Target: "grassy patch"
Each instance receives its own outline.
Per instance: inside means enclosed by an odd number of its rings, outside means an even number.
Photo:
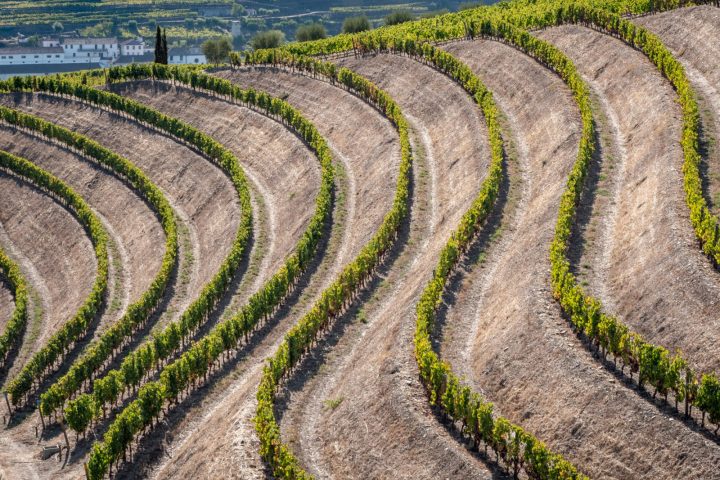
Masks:
[[[337,408],[343,401],[345,397],[339,397],[335,399],[328,399],[324,401],[324,406],[328,409],[333,410]]]

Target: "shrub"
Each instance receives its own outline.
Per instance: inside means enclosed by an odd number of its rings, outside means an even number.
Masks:
[[[295,37],[297,41],[301,42],[322,39],[326,37],[327,33],[325,27],[320,23],[311,23],[309,24],[301,25],[296,31]]]
[[[202,44],[202,50],[207,59],[208,62],[215,64],[223,63],[228,60],[229,54],[232,50],[232,44],[229,38],[225,37],[208,40]]]
[[[364,16],[360,16],[350,17],[346,18],[343,24],[343,33],[358,33],[372,29],[370,23],[367,17],[363,15]]]
[[[406,9],[400,9],[402,10],[397,10],[387,15],[384,19],[384,23],[386,26],[395,25],[415,20],[415,16],[410,10]]]
[[[254,50],[276,48],[282,45],[285,41],[284,33],[278,30],[270,30],[258,33],[251,39],[251,45]]]

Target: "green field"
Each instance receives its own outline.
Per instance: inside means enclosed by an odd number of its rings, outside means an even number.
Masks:
[[[27,36],[77,32],[80,36],[115,36],[128,38],[140,35],[150,40],[157,25],[169,28],[168,34],[172,44],[196,44],[207,38],[230,34],[232,20],[240,21],[242,32],[235,41],[236,46],[241,46],[260,30],[277,29],[283,31],[288,39],[292,39],[298,26],[310,22],[322,22],[329,34],[338,34],[346,17],[366,14],[374,26],[382,25],[384,16],[399,9],[411,10],[418,17],[444,11],[456,11],[464,2],[456,0],[423,1],[391,0],[380,1],[354,0],[335,2],[324,0],[302,2],[278,0],[237,2],[232,0],[136,0],[126,1],[112,0],[90,1],[43,0],[39,1],[0,1],[0,38],[14,37],[19,33]]]

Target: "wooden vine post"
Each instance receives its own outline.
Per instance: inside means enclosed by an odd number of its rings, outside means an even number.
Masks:
[[[12,411],[11,406],[9,401],[7,392],[3,392],[4,397],[8,411],[9,419],[11,419],[12,415]]]

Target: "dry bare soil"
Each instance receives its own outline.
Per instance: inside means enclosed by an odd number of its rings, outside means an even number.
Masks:
[[[679,109],[669,82],[663,79],[647,58],[619,41],[587,29],[568,26],[544,32],[541,37],[554,43],[566,52],[605,101],[607,117],[614,120],[615,141],[621,146],[617,166],[608,176],[618,175],[613,208],[604,246],[600,264],[589,262],[583,266],[602,270],[599,281],[605,284],[603,302],[612,306],[610,310],[651,341],[673,350],[680,348],[700,371],[716,371],[720,365],[715,349],[720,333],[716,327],[720,308],[720,276],[699,249],[689,219],[689,211],[685,203],[682,176],[683,155],[679,143],[681,122]]]
[[[701,478],[711,474],[720,457],[716,444],[664,414],[624,385],[597,363],[571,331],[551,296],[548,253],[560,195],[577,150],[579,121],[577,109],[561,80],[509,47],[492,47],[485,41],[453,44],[447,48],[475,69],[493,91],[508,117],[517,119],[518,133],[527,144],[529,184],[528,204],[519,208],[520,231],[488,279],[480,270],[477,281],[470,273],[448,314],[448,325],[470,320],[465,334],[455,336],[458,342],[445,347],[447,351],[456,352],[453,362],[477,388],[482,389],[503,415],[527,428],[595,478]],[[595,33],[587,29],[585,38],[592,38]]]
[[[351,95],[326,83],[300,76],[268,72],[259,77],[255,71],[218,72],[242,86],[252,85],[280,96],[292,91],[287,100],[311,120],[330,143],[337,164],[345,176],[344,186],[336,193],[344,212],[335,211],[334,218],[343,217],[341,230],[334,229],[328,253],[307,283],[303,295],[294,306],[273,321],[273,330],[260,336],[238,363],[230,376],[217,384],[200,405],[188,411],[185,419],[173,425],[167,438],[167,455],[149,462],[151,470],[147,475],[157,478],[199,477],[262,478],[265,474],[262,462],[257,452],[258,443],[252,422],[255,406],[255,393],[261,375],[262,359],[271,355],[287,331],[343,266],[351,260],[379,225],[392,200],[399,161],[399,144],[390,124],[371,108]],[[320,176],[306,174],[309,165],[316,169],[317,161],[313,159],[301,164],[290,155],[273,156],[266,153],[247,156],[248,164],[264,171],[269,186],[286,176],[298,184],[294,188],[317,190]],[[289,219],[310,215],[315,206],[286,186],[274,185],[277,190],[268,203],[272,202],[275,209],[286,208]],[[276,125],[267,136],[251,140],[259,145],[270,145],[276,148],[286,133]],[[232,146],[232,135],[242,128],[247,128],[246,122],[233,122],[225,135],[215,130],[212,134]],[[180,109],[172,107],[169,100],[157,102],[161,109],[182,116]],[[234,118],[242,109],[225,105],[228,118]],[[207,101],[197,97],[194,102],[206,112],[209,106]],[[361,136],[352,135],[358,124],[365,125],[365,134]],[[284,223],[278,223],[278,236],[283,235]],[[382,168],[377,167],[377,158],[386,159]],[[245,148],[245,143],[238,143],[238,152]],[[284,89],[280,94],[278,85]]]
[[[122,281],[118,294],[107,315],[107,322],[112,322],[127,305],[137,300],[148,287],[159,269],[164,249],[164,236],[161,226],[150,207],[124,182],[108,171],[57,146],[40,140],[36,137],[9,129],[0,129],[0,141],[7,142],[11,153],[30,159],[37,165],[63,180],[85,199],[101,220],[116,246],[111,252],[114,268],[118,271],[116,277]]]
[[[356,60],[347,59],[338,63],[355,69],[388,91],[398,102],[411,123],[416,160],[415,171],[415,195],[406,246],[390,269],[385,272],[373,296],[353,318],[346,319],[310,364],[309,373],[291,383],[291,394],[282,421],[283,433],[310,471],[322,478],[386,478],[391,475],[409,478],[441,476],[450,473],[468,478],[488,478],[490,470],[458,444],[433,419],[418,381],[412,350],[413,307],[423,285],[431,273],[440,248],[476,194],[489,161],[484,124],[470,98],[442,74],[404,57],[385,55]]]
[[[604,367],[572,330],[551,294],[549,254],[560,198],[577,153],[581,126],[578,108],[563,80],[526,55],[498,41],[474,40],[442,45],[474,71],[492,91],[501,113],[507,157],[499,205],[450,283],[433,340],[440,354],[463,379],[495,405],[495,412],[526,428],[593,478],[720,479],[720,442]],[[306,470],[318,478],[509,478],[496,462],[470,446],[429,405],[414,359],[415,305],[450,234],[479,191],[490,161],[485,121],[473,99],[447,76],[408,57],[385,54],[332,60],[369,78],[395,98],[409,122],[414,157],[411,213],[393,250],[368,290],[301,363],[280,391],[277,411],[283,436]],[[682,351],[700,371],[718,370],[720,273],[699,250],[690,223],[682,185],[681,115],[673,89],[641,53],[602,33],[577,26],[566,26],[533,33],[567,53],[591,88],[601,147],[581,209],[571,254],[580,281],[613,313],[653,342]],[[182,400],[136,448],[132,463],[123,464],[115,478],[269,478],[252,421],[263,363],[328,284],[374,234],[392,204],[400,160],[399,138],[389,121],[367,102],[328,82],[274,67],[213,70],[219,77],[281,97],[300,110],[328,141],[337,172],[334,211],[320,255],[283,308],[262,326],[209,383]],[[286,260],[312,216],[320,181],[319,163],[307,146],[282,124],[246,107],[197,91],[158,82],[144,81],[113,85],[111,90],[185,121],[222,143],[236,155],[250,182],[254,220],[250,256],[209,324],[233,313]],[[87,135],[134,162],[165,192],[180,223],[180,263],[157,325],[176,318],[217,270],[231,246],[241,214],[235,190],[221,170],[197,152],[169,136],[85,103],[44,95],[1,95],[1,102]],[[91,286],[96,266],[89,238],[71,215],[51,198],[12,176],[0,173],[0,244],[21,267],[38,302],[14,368],[18,368],[79,306]],[[29,134],[0,125],[0,148],[26,157],[66,181],[86,199],[111,233],[111,288],[99,331],[114,321],[145,290],[159,268],[164,246],[163,232],[152,210],[125,182],[83,158]],[[711,41],[720,29],[720,9],[705,6],[632,19],[658,33],[686,67],[701,107],[707,197],[716,212],[720,201],[720,48]],[[80,442],[68,464],[38,458],[39,447],[61,441],[58,428],[39,441],[33,435],[38,416],[33,414],[0,433],[0,478],[82,478],[89,442]],[[6,323],[15,305],[6,285],[0,281],[0,328]]]
[[[73,215],[55,200],[22,179],[3,173],[0,177],[3,200],[0,204],[0,222],[4,247],[20,266],[30,286],[41,295],[43,315],[41,325],[34,328],[24,338],[25,343],[21,348],[20,361],[27,358],[41,347],[50,336],[73,316],[90,292],[96,273],[96,260],[91,242],[85,231]]]
[[[706,5],[679,9],[664,13],[636,18],[634,22],[647,28],[657,35],[683,65],[690,80],[698,96],[703,124],[706,167],[707,197],[715,214],[720,213],[720,154],[717,143],[720,132],[720,47],[713,39],[717,37],[717,32],[720,27],[720,9]]]

